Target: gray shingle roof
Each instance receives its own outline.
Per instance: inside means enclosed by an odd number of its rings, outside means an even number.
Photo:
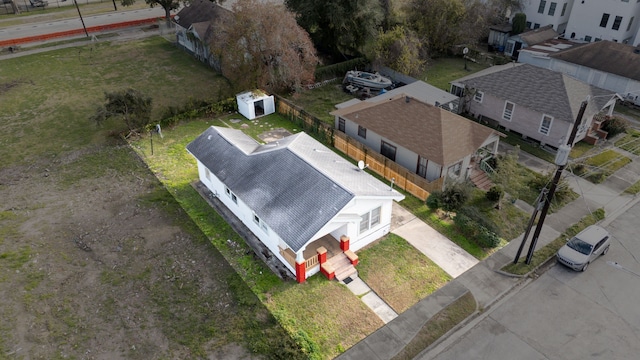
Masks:
[[[194,24],[201,23],[209,23],[214,21],[220,17],[233,15],[230,11],[208,0],[194,0],[189,5],[182,8],[175,17],[174,20],[177,24],[187,29]]]
[[[332,219],[357,195],[386,196],[399,200],[403,198],[399,193],[362,171],[304,133],[299,133],[285,138],[275,143],[260,145],[238,130],[215,127],[211,127],[187,146],[187,150],[202,163],[242,201],[246,204],[294,251],[298,251],[328,222]]]
[[[538,112],[550,115],[557,119],[573,122],[576,117],[582,101],[590,95],[593,99],[589,104],[585,116],[593,115],[598,112],[611,97],[607,97],[611,92],[588,84],[560,73],[526,64],[520,66],[508,68],[502,71],[462,81],[464,85],[494,96],[500,99],[508,100],[516,104]]]

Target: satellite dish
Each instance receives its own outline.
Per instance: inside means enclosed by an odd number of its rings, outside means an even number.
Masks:
[[[463,50],[463,54],[466,55],[469,51],[469,50],[466,46]]]
[[[365,168],[365,164],[363,160],[359,160],[361,161],[358,161],[358,167],[361,171],[362,170]]]

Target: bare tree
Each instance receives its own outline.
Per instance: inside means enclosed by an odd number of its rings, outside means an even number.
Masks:
[[[217,25],[218,31],[209,44],[213,53],[220,58],[222,74],[230,80],[238,89],[257,88],[273,91],[299,88],[303,84],[313,82],[315,68],[318,62],[315,49],[306,31],[297,24],[294,14],[286,9],[283,5],[253,0],[240,0],[233,6],[234,18],[230,21],[222,21]]]
[[[128,89],[114,92],[105,92],[105,103],[97,108],[95,112],[91,117],[91,120],[95,121],[98,125],[102,124],[105,120],[112,118],[118,118],[122,119],[130,133],[136,133],[142,131],[150,122],[150,118],[152,107],[152,98],[145,96],[135,89],[129,88]]]

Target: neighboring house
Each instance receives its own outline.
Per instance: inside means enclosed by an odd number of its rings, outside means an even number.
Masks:
[[[514,59],[518,59],[519,50],[554,38],[558,38],[558,33],[553,29],[551,25],[548,25],[543,27],[512,36],[507,40],[504,54],[510,56]]]
[[[564,51],[549,55],[548,69],[566,74],[589,84],[617,93],[627,100],[640,106],[640,47],[634,47],[630,45],[617,43],[609,41],[600,41],[594,43],[573,47]]]
[[[431,105],[405,94],[400,94],[390,98],[377,101],[365,101],[335,110],[331,114],[335,116],[335,128],[401,166],[431,182],[442,179],[444,185],[448,179],[455,181],[468,179],[472,158],[478,152],[496,154],[501,133],[441,108]]]
[[[601,0],[599,1],[575,1],[571,13],[571,14],[564,37],[579,39],[588,42],[603,40],[607,40],[629,44],[636,44],[640,41],[637,34],[639,29],[640,17],[640,3],[636,0]]]
[[[559,34],[564,34],[567,27],[573,6],[575,0],[558,0],[554,1],[544,0],[528,0],[521,3],[521,12],[526,15],[526,29],[536,29],[550,25]]]
[[[335,274],[324,266],[331,256],[347,256],[353,265],[357,262],[357,256],[353,253],[389,232],[391,218],[392,202],[403,200],[404,196],[344,159],[303,132],[273,142],[262,145],[238,130],[218,127],[210,127],[188,145],[187,149],[197,160],[199,179],[296,277],[298,282],[304,282],[306,278],[322,270],[330,278]]]
[[[567,140],[583,100],[590,99],[575,141],[585,140],[594,143],[599,139],[606,137],[606,133],[600,130],[601,121],[592,122],[592,118],[606,107],[612,112],[615,101],[609,101],[616,97],[608,91],[595,87],[564,74],[526,64],[522,64],[497,72],[464,80],[457,81],[465,86],[464,108],[468,113],[481,121],[504,128],[525,138],[532,139],[541,145],[556,149]]]
[[[203,62],[220,72],[220,63],[218,58],[212,54],[209,44],[215,33],[216,29],[216,25],[223,21],[231,21],[234,15],[228,10],[208,0],[195,0],[188,5],[182,8],[174,18],[176,29],[177,44]]]
[[[566,38],[588,42],[604,40],[631,44],[635,46],[640,43],[640,1],[636,0],[559,0],[555,1],[545,0],[529,0],[522,3],[522,12],[526,15],[528,28],[542,27],[546,25],[552,25],[555,30]]]

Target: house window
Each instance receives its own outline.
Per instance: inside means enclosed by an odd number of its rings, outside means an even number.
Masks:
[[[600,27],[604,27],[606,28],[608,21],[610,15],[605,13],[603,13],[600,24]]]
[[[227,196],[231,198],[233,202],[237,204],[237,199],[236,195],[232,192],[230,190],[228,187],[225,187],[225,192],[227,195]]]
[[[481,103],[482,103],[483,97],[483,92],[479,91],[476,91],[475,95],[474,93],[474,101]]]
[[[634,17],[630,17],[632,18],[630,20],[626,31],[630,31],[630,30],[632,26],[633,20],[634,22]]]
[[[362,215],[361,214],[360,231],[361,234],[371,229],[380,224],[380,219],[381,207],[377,207],[369,212]]]
[[[568,3],[564,3],[562,9],[561,13],[561,17],[565,15],[566,10]]]
[[[593,37],[586,35],[588,36],[585,36],[584,40],[587,42],[591,42],[592,38]]]
[[[594,41],[595,42],[601,41],[603,39],[597,38],[595,38]]]
[[[515,42],[507,42],[505,52],[507,54],[512,54]]]
[[[616,16],[613,24],[612,27],[613,30],[619,30],[623,17],[621,16]]]
[[[553,16],[555,13],[556,8],[557,4],[558,3],[552,2],[550,4],[549,12],[548,10],[548,15]]]
[[[540,28],[540,24],[536,23],[535,23],[533,27],[533,29],[537,29]]]
[[[265,223],[254,213],[253,216],[253,220],[266,234],[268,231],[268,229]]]
[[[539,5],[538,12],[538,13],[543,14],[544,14],[544,10],[546,6],[546,0],[541,0]]]
[[[367,129],[361,126],[358,126],[358,135],[363,138],[366,139],[366,133]]]
[[[531,29],[532,25],[533,24],[529,21],[526,21],[526,27],[527,29]]]
[[[553,117],[547,115],[543,115],[539,130],[540,133],[545,135],[549,135],[549,134],[553,119]]]
[[[338,130],[344,133],[345,131],[346,126],[345,125],[345,120],[343,118],[339,118],[338,126]]]
[[[205,175],[206,179],[211,180],[210,177],[210,172],[208,168],[205,168]]]
[[[428,159],[421,156],[419,156],[418,159],[417,169],[416,173],[420,176],[424,178],[426,178],[427,171]]]
[[[381,148],[380,153],[384,156],[393,161],[395,161],[396,157],[396,152],[397,148],[394,146],[382,140],[381,144]]]
[[[459,177],[461,173],[462,163],[463,162],[460,162],[453,165],[448,168],[448,175],[452,177]]]
[[[505,101],[505,104],[503,112],[502,118],[506,120],[511,121],[513,113],[515,106],[515,104],[511,102],[507,101]]]

